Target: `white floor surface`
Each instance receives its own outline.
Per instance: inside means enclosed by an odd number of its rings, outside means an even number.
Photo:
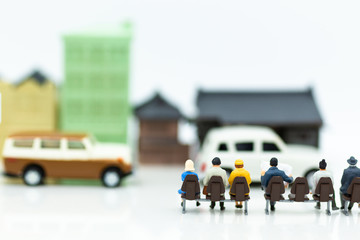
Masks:
[[[209,210],[209,203],[202,203],[200,207],[195,207],[195,202],[187,202],[187,214],[182,214],[180,204],[180,198],[177,192],[181,185],[180,176],[182,171],[182,167],[139,167],[134,175],[125,180],[122,188],[108,189],[97,184],[89,185],[77,185],[61,184],[52,182],[39,187],[30,187],[23,185],[20,180],[10,180],[4,177],[0,177],[0,239],[107,239],[339,239],[344,238],[357,239],[360,234],[360,210],[356,205],[349,217],[337,211],[330,216],[325,215],[325,203],[320,210],[316,210],[313,203],[277,203],[276,211],[268,216],[264,214],[265,202],[262,192],[259,187],[252,187],[251,192],[251,199],[249,203],[249,215],[245,217],[243,210],[235,209],[233,203],[226,203],[226,211],[220,212],[218,204],[214,210]],[[339,206],[339,199],[336,195]]]

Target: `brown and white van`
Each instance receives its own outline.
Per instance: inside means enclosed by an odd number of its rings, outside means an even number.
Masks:
[[[56,132],[48,132],[44,133],[19,133],[11,135],[5,140],[3,154],[4,166],[5,174],[13,176],[19,176],[23,178],[25,184],[34,186],[43,183],[44,177],[55,178],[75,178],[100,179],[105,186],[110,187],[115,187],[119,185],[123,177],[131,173],[130,155],[130,151],[127,145],[111,143],[98,143],[90,136],[86,134],[68,134]]]

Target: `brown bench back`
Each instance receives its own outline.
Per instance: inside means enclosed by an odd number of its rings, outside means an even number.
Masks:
[[[333,189],[333,185],[330,177],[321,177],[316,187],[315,192],[314,194],[319,195],[319,201],[322,202],[326,202],[331,200],[330,195],[333,194],[334,194]]]
[[[283,199],[281,195],[284,193],[285,193],[285,189],[282,177],[278,176],[273,176],[270,180],[266,189],[266,194],[269,195],[270,195],[270,201],[278,201],[282,199]]]
[[[304,177],[297,177],[294,182],[291,189],[291,194],[295,194],[294,202],[303,202],[308,199],[305,198],[306,194],[309,194],[309,186],[306,178]]]
[[[347,190],[347,193],[351,195],[351,202],[360,202],[360,177],[357,177],[353,179]]]
[[[245,177],[236,177],[233,182],[230,192],[235,195],[235,200],[238,201],[245,201],[246,199],[245,195],[249,193],[250,190]]]
[[[219,201],[224,199],[224,195],[225,189],[222,177],[218,176],[214,176],[210,178],[207,188],[207,194],[208,192],[207,199],[209,199],[212,201]]]
[[[190,200],[200,199],[200,189],[199,182],[197,176],[193,174],[190,174],[186,176],[183,182],[181,189],[182,191],[186,192],[186,193],[182,195],[185,199]]]

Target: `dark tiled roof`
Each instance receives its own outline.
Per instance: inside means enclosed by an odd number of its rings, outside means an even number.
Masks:
[[[24,82],[31,79],[32,80],[39,84],[40,85],[44,84],[46,83],[48,78],[42,73],[40,71],[36,70],[34,71],[28,76],[22,79],[15,84],[19,85]]]
[[[136,114],[138,118],[143,119],[164,120],[170,120],[179,119],[183,116],[182,115],[178,109],[174,106],[169,103],[158,93],[153,97],[153,98],[135,108],[135,114]]]
[[[312,125],[322,125],[322,120],[319,112],[316,106],[311,89],[304,91],[242,91],[231,91],[227,92],[223,91],[204,91],[200,90],[197,97],[198,119],[209,119],[218,120],[224,124],[241,124],[278,125],[295,125],[299,124]]]

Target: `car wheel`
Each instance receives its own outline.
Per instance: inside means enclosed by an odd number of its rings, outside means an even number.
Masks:
[[[103,185],[107,187],[116,187],[120,185],[121,179],[121,175],[119,170],[115,168],[110,168],[106,170],[105,170],[104,174],[103,172],[102,181]]]
[[[40,185],[43,181],[43,177],[44,177],[42,169],[40,167],[32,166],[27,168],[26,168],[23,175],[23,180],[25,184],[31,186],[35,186]]]
[[[313,185],[313,176],[317,170],[313,169],[313,170],[308,171],[305,176],[308,182],[309,188],[311,190],[312,190],[314,186]]]

